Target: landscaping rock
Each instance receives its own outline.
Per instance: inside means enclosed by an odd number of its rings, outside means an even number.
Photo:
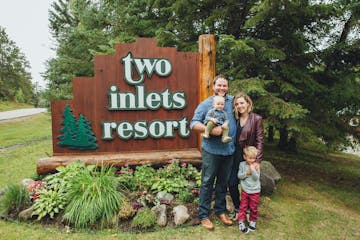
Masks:
[[[162,227],[166,226],[167,224],[167,217],[166,213],[167,207],[165,204],[161,204],[161,205],[154,206],[151,210],[155,212],[157,216],[157,224]]]
[[[5,194],[6,190],[7,192],[8,187],[5,187],[1,189],[0,192],[0,197]]]
[[[166,192],[166,191],[162,191],[157,193],[156,198],[161,202],[159,203],[169,204],[174,200],[174,196],[171,194]]]
[[[279,173],[272,164],[268,161],[262,161],[261,164],[261,172],[267,173],[266,174],[266,175],[273,179],[275,183],[278,183],[281,179],[281,175]]]
[[[174,220],[175,225],[180,225],[186,222],[190,216],[188,213],[188,209],[184,205],[180,205],[173,208]]]
[[[35,181],[34,180],[29,178],[24,178],[26,179],[23,179],[20,183],[26,188],[32,185],[34,185]]]
[[[270,162],[266,161],[262,161],[261,164],[260,183],[261,181],[261,193],[264,195],[271,195],[273,192],[275,188],[275,184],[281,180],[281,176],[280,175],[275,168]]]
[[[28,220],[32,218],[33,206],[31,206],[31,207],[20,212],[18,216],[20,220]]]

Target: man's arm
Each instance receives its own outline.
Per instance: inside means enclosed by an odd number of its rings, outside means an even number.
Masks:
[[[194,124],[192,130],[198,132],[198,133],[202,133],[206,131],[205,130],[206,126],[202,123],[198,122]],[[214,127],[210,133],[210,134],[215,136],[219,136],[221,135],[223,130],[221,126],[217,126],[215,127]]]

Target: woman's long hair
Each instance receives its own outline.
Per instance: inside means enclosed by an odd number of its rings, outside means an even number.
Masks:
[[[235,103],[237,99],[241,98],[245,98],[243,99],[249,104],[248,109],[248,113],[250,113],[253,109],[253,103],[251,99],[246,93],[242,92],[241,92],[237,94],[236,94],[233,99],[233,105],[234,113],[236,120],[238,120],[240,116],[239,115],[239,111],[238,113],[236,106],[235,108]]]

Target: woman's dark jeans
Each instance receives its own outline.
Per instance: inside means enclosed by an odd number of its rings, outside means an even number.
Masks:
[[[227,186],[229,178],[233,160],[233,155],[226,156],[218,155],[211,154],[202,149],[202,171],[200,192],[199,201],[199,213],[198,211],[199,219],[201,220],[209,218],[210,209],[211,205],[212,194],[214,190],[214,182],[215,184],[215,201],[214,212],[218,215],[225,213],[226,209],[226,201],[225,199],[227,190]]]
[[[229,188],[229,192],[233,202],[235,210],[236,211],[239,209],[240,203],[239,181],[239,180],[237,176],[238,171],[240,162],[244,160],[242,155],[242,151],[237,151],[236,153],[235,151],[233,163],[229,179],[228,188]]]

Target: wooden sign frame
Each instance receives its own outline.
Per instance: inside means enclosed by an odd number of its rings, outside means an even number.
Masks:
[[[215,63],[216,45],[214,35],[200,35],[199,40],[199,53],[177,52],[175,48],[158,47],[155,39],[143,38],[138,38],[135,43],[121,44],[115,45],[116,53],[112,55],[99,55],[94,57],[94,78],[80,77],[73,79],[73,100],[51,102],[52,117],[53,157],[39,159],[37,165],[37,173],[42,174],[53,172],[59,166],[64,166],[72,162],[79,160],[89,164],[101,165],[106,164],[115,166],[147,164],[160,164],[168,160],[177,159],[182,162],[201,163],[201,138],[188,127],[195,108],[203,100],[212,94],[212,81],[215,75]]]

